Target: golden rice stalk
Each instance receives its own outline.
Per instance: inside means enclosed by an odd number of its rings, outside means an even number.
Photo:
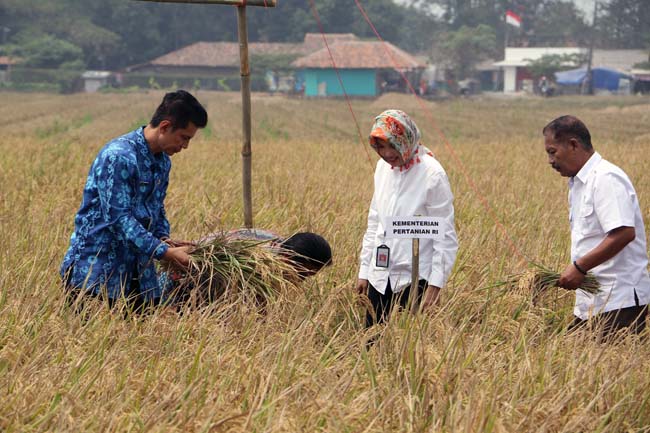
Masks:
[[[561,274],[541,265],[533,263],[532,268],[522,273],[511,276],[506,280],[509,287],[516,288],[524,292],[528,292],[532,293],[533,303],[544,293],[550,289],[558,287],[558,282]],[[592,273],[588,272],[580,289],[590,294],[596,294],[600,292],[600,284]]]
[[[271,245],[269,241],[261,241],[253,239],[236,239],[221,233],[197,244],[190,254],[191,259],[189,269],[180,276],[175,285],[176,298],[196,306],[203,306],[218,299],[241,297],[263,305],[270,299],[297,287],[297,269],[281,255],[281,250]]]

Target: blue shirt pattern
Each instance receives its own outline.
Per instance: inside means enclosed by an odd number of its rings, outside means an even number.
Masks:
[[[138,280],[140,293],[145,301],[161,297],[161,291],[158,282],[153,259],[160,259],[169,247],[159,239],[169,236],[170,228],[165,213],[164,204],[172,161],[164,152],[154,155],[150,150],[141,127],[106,144],[99,153],[92,165],[85,186],[81,205],[75,217],[75,229],[70,240],[70,245],[60,269],[61,274],[72,287],[84,288],[97,294],[105,287],[109,298],[115,299],[128,292],[133,278]]]

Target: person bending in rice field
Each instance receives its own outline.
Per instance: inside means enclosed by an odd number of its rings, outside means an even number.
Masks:
[[[285,238],[269,230],[241,228],[229,231],[225,234],[217,233],[209,235],[201,239],[198,244],[209,243],[215,239],[225,235],[225,239],[235,239],[257,241],[261,242],[260,247],[269,248],[276,254],[286,260],[294,271],[299,282],[316,274],[326,267],[332,265],[332,254],[331,247],[327,240],[318,234],[310,232],[299,232]],[[159,275],[159,283],[163,289],[163,300],[167,305],[176,306],[182,306],[190,297],[190,290],[186,288],[179,292],[179,283],[184,277],[184,272],[180,271],[176,272],[162,271]]]
[[[410,295],[412,263],[412,243],[410,239],[389,239],[385,237],[385,222],[388,217],[405,217],[420,216],[437,217],[442,220],[443,235],[441,240],[421,239],[419,246],[419,270],[418,293],[414,295],[421,309],[428,309],[439,302],[439,293],[449,277],[455,261],[458,246],[454,223],[453,196],[447,176],[443,168],[430,151],[420,143],[420,132],[414,121],[404,112],[397,110],[387,110],[376,117],[369,139],[371,146],[381,158],[377,163],[374,178],[374,192],[367,219],[367,229],[363,239],[360,260],[360,268],[356,289],[359,294],[367,294],[373,309],[367,313],[366,326],[385,321],[390,314],[394,304],[406,307]]]
[[[644,224],[636,192],[629,178],[620,168],[604,159],[592,146],[590,133],[584,123],[574,116],[563,116],[554,120],[543,128],[544,142],[549,164],[563,176],[569,178],[569,214],[571,233],[571,263],[564,269],[559,280],[559,286],[576,292],[574,311],[576,317],[569,329],[582,327],[591,319],[597,318],[596,323],[601,323],[604,337],[624,328],[638,334],[644,329],[650,300],[650,278],[647,270],[648,262]],[[600,284],[600,293],[592,294],[578,289],[583,282],[587,272],[592,272]]]
[[[189,264],[188,246],[169,239],[170,226],[166,217],[164,204],[171,166],[171,156],[187,148],[198,129],[207,126],[207,112],[191,93],[182,90],[166,94],[148,124],[110,141],[102,148],[92,164],[84,189],[81,204],[74,220],[74,230],[70,239],[70,244],[60,269],[69,300],[84,296],[105,298],[112,307],[119,298],[126,299],[131,308],[138,310],[160,301],[161,293],[154,264],[156,259],[170,262],[182,268]]]
[[[270,242],[270,247],[274,249],[288,260],[296,270],[298,277],[303,280],[316,274],[325,267],[332,265],[332,254],[331,247],[325,238],[315,233],[309,232],[299,232],[292,235],[287,238],[282,237],[272,231],[260,229],[237,229],[228,232],[228,236],[239,239],[250,239]]]

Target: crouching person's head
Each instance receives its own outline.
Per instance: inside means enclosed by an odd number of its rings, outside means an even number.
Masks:
[[[294,265],[300,278],[304,279],[314,275],[326,266],[332,265],[332,254],[330,245],[323,237],[317,234],[309,232],[301,232],[293,235],[285,240],[280,244],[281,254],[287,257]]]

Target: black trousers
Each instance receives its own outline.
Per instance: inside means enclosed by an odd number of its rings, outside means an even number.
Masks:
[[[646,326],[646,320],[648,316],[648,305],[639,305],[639,300],[635,292],[635,298],[636,306],[629,307],[605,312],[599,314],[588,320],[584,320],[576,317],[574,321],[569,326],[567,330],[570,331],[587,327],[600,327],[602,337],[608,337],[613,336],[618,330],[627,329],[630,333],[639,334],[645,330]]]
[[[645,330],[646,326],[646,319],[648,316],[648,305],[636,306],[601,313],[594,317],[588,320],[577,318],[569,325],[568,330],[582,329],[586,327],[601,327],[601,337],[608,337],[623,329],[627,329],[630,333],[639,334]]]
[[[368,293],[368,297],[372,305],[372,310],[368,311],[366,315],[366,329],[376,324],[385,322],[391,314],[393,308],[396,304],[403,308],[407,308],[408,302],[410,297],[411,285],[404,288],[401,292],[397,293],[392,292],[390,280],[389,280],[384,295],[377,291],[375,287],[369,284]],[[424,292],[428,284],[427,280],[419,279],[415,302],[420,303]]]

